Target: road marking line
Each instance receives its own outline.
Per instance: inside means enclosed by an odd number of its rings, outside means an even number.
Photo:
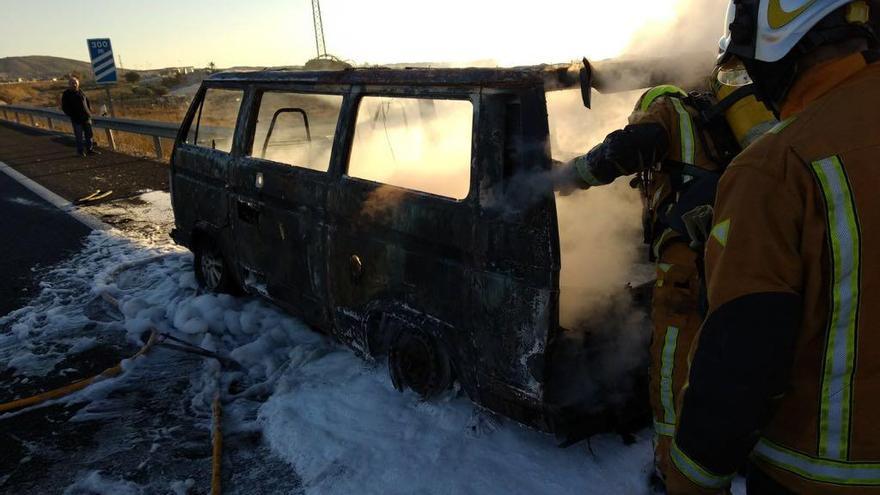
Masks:
[[[79,210],[75,205],[36,182],[22,174],[0,160],[0,171],[19,183],[44,200],[73,217],[75,219],[93,230],[110,230],[112,227],[104,223],[92,216]]]

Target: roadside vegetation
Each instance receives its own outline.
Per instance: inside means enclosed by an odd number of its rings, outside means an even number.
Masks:
[[[115,116],[121,118],[177,123],[181,122],[192,98],[192,93],[184,90],[198,83],[205,74],[177,74],[159,77],[143,77],[138,72],[126,72],[120,82],[110,87]],[[0,85],[0,101],[13,105],[24,105],[60,109],[60,96],[67,87],[66,78],[55,81],[44,81],[4,84]],[[114,132],[114,139],[118,150],[133,154],[154,157],[154,145],[151,137],[125,133]],[[109,115],[105,88],[85,79],[81,87],[89,99],[94,116]],[[105,131],[96,129],[95,138],[100,146],[109,147]],[[67,122],[53,122],[57,129],[72,132]],[[164,158],[169,158],[171,143],[163,139]],[[38,127],[44,127],[48,124],[37,119],[35,123]]]

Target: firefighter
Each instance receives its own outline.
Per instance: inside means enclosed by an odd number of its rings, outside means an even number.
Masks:
[[[728,10],[728,31],[721,41],[721,79],[744,68],[753,80],[758,97],[780,117],[782,122],[733,161],[720,181],[710,237],[706,245],[709,313],[693,349],[689,382],[684,391],[671,457],[674,467],[666,480],[670,493],[718,493],[727,490],[732,477],[749,458],[747,484],[748,494],[783,493],[826,494],[880,493],[880,256],[880,89],[880,60],[867,2],[847,0],[803,1],[779,5],[779,0],[734,0]]]
[[[653,482],[661,484],[669,465],[669,449],[676,422],[676,400],[687,377],[687,357],[690,345],[703,319],[700,307],[702,258],[694,248],[699,246],[701,236],[688,234],[689,221],[682,218],[684,213],[712,204],[718,177],[733,156],[776,123],[772,115],[747,91],[734,91],[714,85],[719,93],[689,94],[674,85],[653,87],[640,97],[626,127],[609,134],[603,142],[588,153],[558,168],[556,172],[556,188],[563,191],[576,187],[586,188],[608,184],[618,177],[639,174],[635,181],[643,195],[645,241],[650,247],[650,259],[656,262],[656,281],[653,291],[652,318],[654,330],[651,347],[650,399],[654,420],[655,470]]]

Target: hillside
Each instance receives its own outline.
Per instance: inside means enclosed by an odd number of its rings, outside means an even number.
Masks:
[[[63,76],[74,71],[84,77],[91,77],[91,68],[88,62],[49,56],[20,56],[0,58],[0,80],[7,79],[13,80],[18,78],[31,79],[44,79]]]

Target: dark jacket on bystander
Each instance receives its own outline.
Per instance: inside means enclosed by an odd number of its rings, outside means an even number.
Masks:
[[[70,117],[71,121],[78,124],[89,122],[91,119],[89,100],[81,90],[66,89],[62,96],[62,110],[66,115]]]

